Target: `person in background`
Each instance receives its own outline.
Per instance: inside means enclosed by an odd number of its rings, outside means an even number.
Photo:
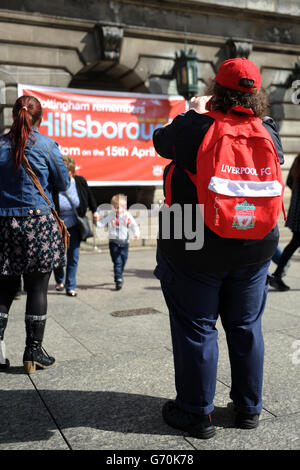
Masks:
[[[73,297],[77,297],[76,286],[76,278],[78,267],[81,240],[74,207],[80,217],[85,216],[88,208],[92,211],[94,224],[100,219],[97,210],[97,204],[92,194],[84,177],[75,175],[75,171],[76,167],[74,159],[70,156],[64,156],[63,159],[67,169],[71,182],[66,195],[65,191],[53,196],[57,212],[64,221],[70,234],[70,244],[67,253],[67,261],[66,270],[61,266],[54,270],[54,275],[56,283],[56,291],[62,291],[65,289],[67,296]]]
[[[273,264],[274,262],[277,266],[279,264],[280,258],[282,254],[282,250],[278,244],[275,254],[272,258]],[[285,266],[284,267],[282,275],[283,276],[281,277],[286,276],[287,270],[289,267],[290,266],[290,262],[287,262],[287,265]]]
[[[123,283],[123,273],[125,265],[127,261],[129,248],[129,230],[133,231],[134,238],[138,239],[140,235],[140,230],[134,218],[127,209],[127,197],[123,194],[117,194],[112,197],[111,202],[113,209],[107,216],[97,223],[98,228],[108,226],[109,238],[109,245],[110,253],[114,268],[114,278],[116,290],[121,290]]]
[[[9,132],[0,138],[0,369],[9,367],[4,340],[4,334],[7,324],[10,307],[21,284],[21,276],[23,276],[27,294],[25,318],[26,334],[26,345],[23,357],[24,367],[27,373],[34,373],[37,367],[45,369],[54,366],[56,360],[43,350],[42,345],[47,316],[47,289],[52,270],[65,265],[65,251],[62,238],[50,206],[44,199],[23,167],[25,155],[53,207],[52,190],[63,191],[67,189],[70,180],[57,144],[51,139],[38,133],[42,118],[42,108],[40,102],[32,96],[23,96],[18,98],[13,107],[13,123]]]
[[[300,246],[300,154],[298,154],[293,163],[288,175],[286,184],[292,191],[291,201],[286,222],[286,226],[289,227],[293,235],[291,240],[288,245],[284,249],[279,260],[278,265],[269,282],[273,288],[279,291],[286,291],[291,288],[283,282],[282,279],[285,267],[294,253]]]

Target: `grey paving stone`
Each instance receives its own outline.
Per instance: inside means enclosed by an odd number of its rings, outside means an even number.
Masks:
[[[59,431],[51,415],[27,375],[24,374],[22,368],[13,367],[9,373],[1,373],[0,408],[0,450],[68,450],[65,440]]]
[[[147,449],[170,450],[251,449],[299,449],[299,378],[300,366],[299,283],[300,273],[296,256],[285,279],[292,289],[284,293],[270,291],[263,321],[266,354],[262,412],[258,430],[244,431],[233,428],[233,413],[229,398],[230,384],[230,368],[225,335],[220,321],[216,322],[219,333],[219,353],[218,376],[213,417],[217,430],[216,436],[208,441],[194,439],[164,424],[161,415],[161,408],[164,402],[175,397],[173,358],[168,313],[158,281],[152,273],[155,266],[155,250],[130,250],[123,290],[114,291],[111,262],[108,253],[81,253],[78,276],[78,297],[72,298],[55,291],[53,277],[50,282],[48,301],[48,317],[44,346],[49,353],[55,355],[58,364],[52,369],[37,372],[29,378],[23,371],[22,358],[25,340],[24,316],[26,296],[13,303],[5,338],[12,367],[9,373],[1,373],[0,407],[1,411],[0,430],[0,449],[75,449],[138,450]],[[120,317],[111,316],[112,311],[152,308],[158,313]]]
[[[299,431],[300,413],[279,418],[267,419],[261,419],[258,428],[251,430],[246,430],[231,428],[217,429],[216,436],[208,441],[203,441],[187,437],[187,440],[192,443],[195,448],[199,450],[299,450],[300,446],[299,435]]]
[[[264,393],[264,407],[276,416],[284,416],[288,414],[296,413],[300,413],[300,396],[299,392],[300,380],[300,363],[294,363],[293,356],[295,352],[293,345],[295,339],[284,331],[282,332],[269,333],[265,334],[265,362]],[[300,342],[298,347],[300,350]]]

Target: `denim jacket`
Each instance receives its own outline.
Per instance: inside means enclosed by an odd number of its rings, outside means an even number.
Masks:
[[[0,216],[19,216],[42,215],[50,213],[51,209],[31,180],[22,166],[15,172],[13,166],[13,160],[11,154],[11,150],[12,144],[9,135],[5,134],[0,137]],[[39,180],[43,188],[53,207],[54,207],[52,196],[53,191],[64,191],[70,186],[70,180],[67,169],[64,163],[57,143],[51,139],[39,133],[38,129],[33,129],[33,135],[29,136],[25,150],[25,154],[32,168]]]

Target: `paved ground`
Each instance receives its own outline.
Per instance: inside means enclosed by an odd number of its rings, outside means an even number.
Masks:
[[[81,252],[78,279],[78,298],[70,298],[54,290],[54,282],[51,278],[48,300],[49,317],[44,342],[45,349],[56,357],[58,366],[47,371],[40,371],[29,377],[22,369],[22,357],[25,337],[24,328],[25,295],[13,304],[6,336],[7,351],[12,365],[9,373],[1,373],[0,408],[0,450],[70,450],[145,450],[149,449],[185,451],[200,450],[243,450],[247,449],[268,450],[291,450],[300,448],[299,435],[300,410],[299,391],[300,361],[300,254],[296,253],[286,279],[291,288],[286,294],[270,290],[263,322],[266,352],[264,390],[264,408],[258,429],[249,431],[235,429],[232,425],[232,412],[229,406],[230,371],[224,333],[221,324],[218,324],[220,355],[214,417],[217,430],[215,438],[205,441],[194,439],[168,427],[161,418],[161,408],[166,399],[174,398],[173,363],[168,314],[160,289],[159,282],[152,274],[155,263],[155,252],[153,248],[131,249],[125,276],[125,284],[122,291],[115,291],[112,281],[112,266],[107,252]],[[154,309],[129,316],[114,313],[133,309]]]

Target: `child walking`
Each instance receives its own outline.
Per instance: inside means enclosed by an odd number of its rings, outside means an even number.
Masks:
[[[108,227],[110,255],[114,266],[114,278],[116,290],[121,290],[123,283],[123,272],[128,257],[129,243],[129,230],[131,230],[135,239],[139,239],[140,235],[140,230],[134,218],[127,209],[127,197],[123,194],[116,194],[111,198],[112,211],[101,220],[97,222],[97,227]]]

